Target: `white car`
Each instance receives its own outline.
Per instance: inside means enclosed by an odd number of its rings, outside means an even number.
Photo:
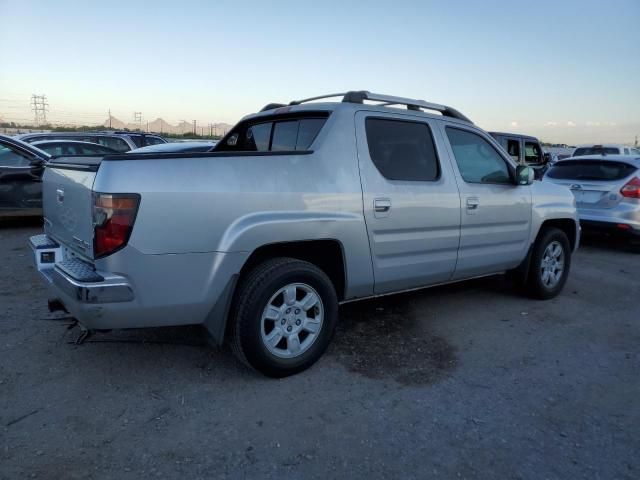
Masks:
[[[626,145],[618,144],[587,144],[578,146],[573,152],[572,157],[591,155],[631,155],[635,156],[640,155],[640,149]]]

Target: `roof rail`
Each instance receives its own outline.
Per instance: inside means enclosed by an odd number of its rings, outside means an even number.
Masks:
[[[385,105],[405,105],[410,110],[414,110],[418,111],[424,109],[436,111],[440,112],[444,116],[454,118],[468,122],[473,123],[470,119],[454,108],[444,105],[428,102],[421,100],[393,96],[373,93],[366,91],[350,91],[345,94],[342,101],[348,103],[362,103],[366,100],[382,102]]]
[[[350,91],[348,92],[323,95],[290,102],[289,105],[298,105],[308,102],[321,99],[337,97],[343,97],[341,102],[348,103],[355,103],[362,104],[365,100],[381,102],[381,106],[401,105],[405,105],[408,110],[420,111],[421,109],[425,109],[439,112],[444,116],[458,119],[466,122],[473,123],[470,119],[457,110],[451,107],[415,99],[372,93],[368,91]],[[276,108],[269,104],[262,111],[266,110],[269,107]]]

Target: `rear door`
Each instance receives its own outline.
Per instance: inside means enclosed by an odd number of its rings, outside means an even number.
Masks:
[[[531,186],[516,185],[512,179],[514,167],[491,141],[488,135],[478,129],[459,125],[453,125],[442,122],[443,136],[448,139],[447,146],[458,183],[462,205],[460,246],[454,280],[497,272],[515,267],[525,258],[529,245],[531,222]]]
[[[448,281],[455,269],[460,232],[460,200],[450,164],[440,159],[447,154],[441,148],[442,142],[433,120],[405,115],[382,114],[375,112],[358,112],[355,118],[359,165],[363,192],[364,214],[368,232],[375,278],[375,293],[386,293]]]
[[[566,186],[571,189],[576,199],[576,205],[580,210],[589,209],[598,210],[615,208],[624,198],[620,192],[622,188],[637,172],[638,168],[632,164],[627,162],[608,160],[585,159],[583,160],[567,160],[556,163],[547,173],[545,179],[552,182]]]

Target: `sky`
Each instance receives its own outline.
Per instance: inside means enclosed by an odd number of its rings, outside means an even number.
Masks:
[[[200,125],[212,122],[234,123],[244,115],[259,110],[264,104],[350,90],[363,90],[422,99],[455,107],[484,129],[534,134],[544,141],[567,143],[632,142],[640,132],[640,0],[444,1],[397,0],[389,1],[220,0],[216,1],[78,1],[0,0],[0,119],[32,120],[29,104],[31,94],[47,94],[50,119],[61,122],[96,123],[104,121],[108,111],[123,121],[133,121],[133,111],[142,111],[144,121],[161,117],[172,123],[196,119]]]

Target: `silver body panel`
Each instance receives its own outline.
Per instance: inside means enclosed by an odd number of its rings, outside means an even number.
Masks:
[[[196,156],[176,159],[160,156],[141,159],[103,161],[94,178],[84,172],[50,169],[44,176],[46,232],[69,253],[89,260],[92,251],[74,245],[74,235],[91,244],[91,191],[106,193],[137,193],[142,197],[128,246],[113,254],[92,262],[97,273],[130,287],[133,299],[125,302],[86,303],[72,296],[73,291],[52,282],[52,288],[75,317],[91,328],[122,328],[206,323],[224,311],[223,297],[230,291],[247,258],[259,247],[278,242],[331,239],[342,245],[345,268],[344,301],[417,288],[498,272],[522,263],[543,222],[550,219],[570,219],[578,223],[572,194],[564,187],[536,182],[529,186],[468,185],[462,181],[443,130],[446,124],[470,129],[497,145],[488,134],[464,121],[426,113],[366,105],[319,103],[290,107],[291,111],[326,109],[333,112],[311,146],[313,153],[259,156]],[[390,182],[381,176],[368,155],[363,121],[369,115],[426,122],[432,130],[442,172],[437,182]],[[54,193],[61,187],[71,193],[78,224],[64,226]],[[374,206],[375,199],[390,200],[389,215],[377,215]],[[473,216],[465,211],[466,198],[477,197],[481,203]],[[223,333],[225,318],[216,318],[217,329]],[[505,153],[505,161],[515,167]]]

